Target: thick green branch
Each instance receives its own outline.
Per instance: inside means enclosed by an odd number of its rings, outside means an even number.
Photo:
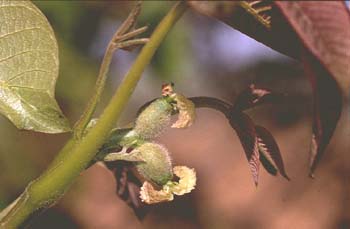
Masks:
[[[163,19],[153,33],[149,41],[143,48],[121,84],[96,124],[82,140],[74,144],[69,147],[65,147],[65,151],[69,150],[69,153],[65,153],[65,157],[61,157],[61,160],[54,160],[54,162],[46,172],[36,180],[30,183],[24,192],[9,213],[0,221],[0,228],[17,228],[30,216],[34,214],[39,210],[48,207],[56,202],[64,193],[94,157],[99,147],[103,144],[119,117],[138,82],[142,73],[167,33],[186,9],[186,4],[182,2],[175,5]]]

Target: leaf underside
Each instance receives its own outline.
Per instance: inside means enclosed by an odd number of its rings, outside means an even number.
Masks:
[[[343,1],[334,1],[316,2],[312,2],[284,3],[280,2],[276,4],[300,39],[307,51],[301,53],[301,59],[304,64],[305,73],[309,78],[313,87],[314,101],[314,110],[313,133],[311,141],[310,158],[310,174],[312,176],[335,130],[342,108],[342,100],[341,89],[347,92],[350,82],[350,70],[349,66],[350,60],[350,14]]]
[[[340,116],[342,105],[341,94],[338,86],[336,82],[329,74],[326,69],[316,61],[314,57],[306,54],[303,61],[306,74],[312,82],[314,98],[313,127],[313,131],[310,150],[310,176],[312,176],[323,155],[326,148],[333,134]]]
[[[70,130],[69,123],[63,115],[54,97],[55,85],[58,74],[59,61],[58,60],[58,49],[56,40],[52,29],[44,15],[29,1],[1,1],[0,4],[0,105],[0,112],[10,120],[17,128],[48,133],[56,133],[65,132]]]

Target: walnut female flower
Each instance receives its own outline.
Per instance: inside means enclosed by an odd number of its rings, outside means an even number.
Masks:
[[[174,195],[183,195],[192,191],[196,184],[196,175],[194,169],[190,169],[184,166],[176,166],[172,169],[172,164],[168,150],[162,145],[152,142],[147,142],[128,153],[124,151],[116,153],[109,154],[105,157],[105,161],[112,161],[121,160],[131,162],[136,169],[136,171],[141,180],[145,180],[141,188],[140,195],[141,201],[150,204],[158,203],[167,201],[171,201],[174,199]],[[180,181],[173,181],[174,175],[178,177]]]

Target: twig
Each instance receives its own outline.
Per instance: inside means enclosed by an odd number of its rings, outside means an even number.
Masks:
[[[118,49],[124,49],[133,47],[147,43],[149,39],[144,38],[142,39],[136,39],[128,40],[142,33],[147,30],[146,26],[135,30],[131,30],[134,25],[139,14],[141,9],[141,5],[142,4],[138,3],[131,12],[128,17],[115,33],[112,38],[107,47],[100,69],[95,86],[93,94],[85,110],[75,125],[74,130],[74,135],[77,140],[81,139],[84,133],[86,127],[91,119],[93,114],[100,99],[102,93],[104,89],[108,71],[114,52]]]

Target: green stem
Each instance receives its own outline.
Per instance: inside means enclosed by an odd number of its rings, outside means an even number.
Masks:
[[[48,170],[37,179],[29,184],[24,192],[11,210],[0,222],[0,228],[18,228],[30,216],[36,213],[38,210],[46,208],[56,203],[58,200],[71,185],[94,157],[99,148],[107,138],[109,134],[119,117],[136,86],[145,68],[149,63],[156,50],[168,32],[185,11],[186,7],[186,2],[180,2],[175,5],[163,19],[153,33],[149,41],[143,48],[132,66],[96,124],[81,141],[80,141],[68,148],[70,152],[59,160],[55,160]],[[66,152],[68,147],[64,147],[64,148]]]
[[[93,95],[90,100],[81,116],[77,122],[74,127],[74,135],[78,141],[83,137],[85,129],[91,119],[97,105],[100,99],[102,93],[104,89],[108,71],[114,54],[118,49],[123,48],[144,44],[149,40],[147,39],[134,39],[134,37],[144,32],[148,27],[144,27],[134,30],[130,29],[135,23],[137,18],[140,13],[141,9],[141,2],[138,2],[131,12],[127,18],[117,30],[110,41],[108,45],[102,61],[100,69],[95,86]]]
[[[79,139],[83,136],[83,133],[93,114],[95,110],[97,103],[98,103],[105,85],[105,82],[107,78],[107,73],[109,69],[109,66],[112,60],[113,54],[115,50],[114,50],[112,41],[111,41],[108,46],[106,51],[101,65],[100,70],[95,86],[93,96],[89,102],[83,114],[77,122],[75,126],[74,131],[75,136]]]

